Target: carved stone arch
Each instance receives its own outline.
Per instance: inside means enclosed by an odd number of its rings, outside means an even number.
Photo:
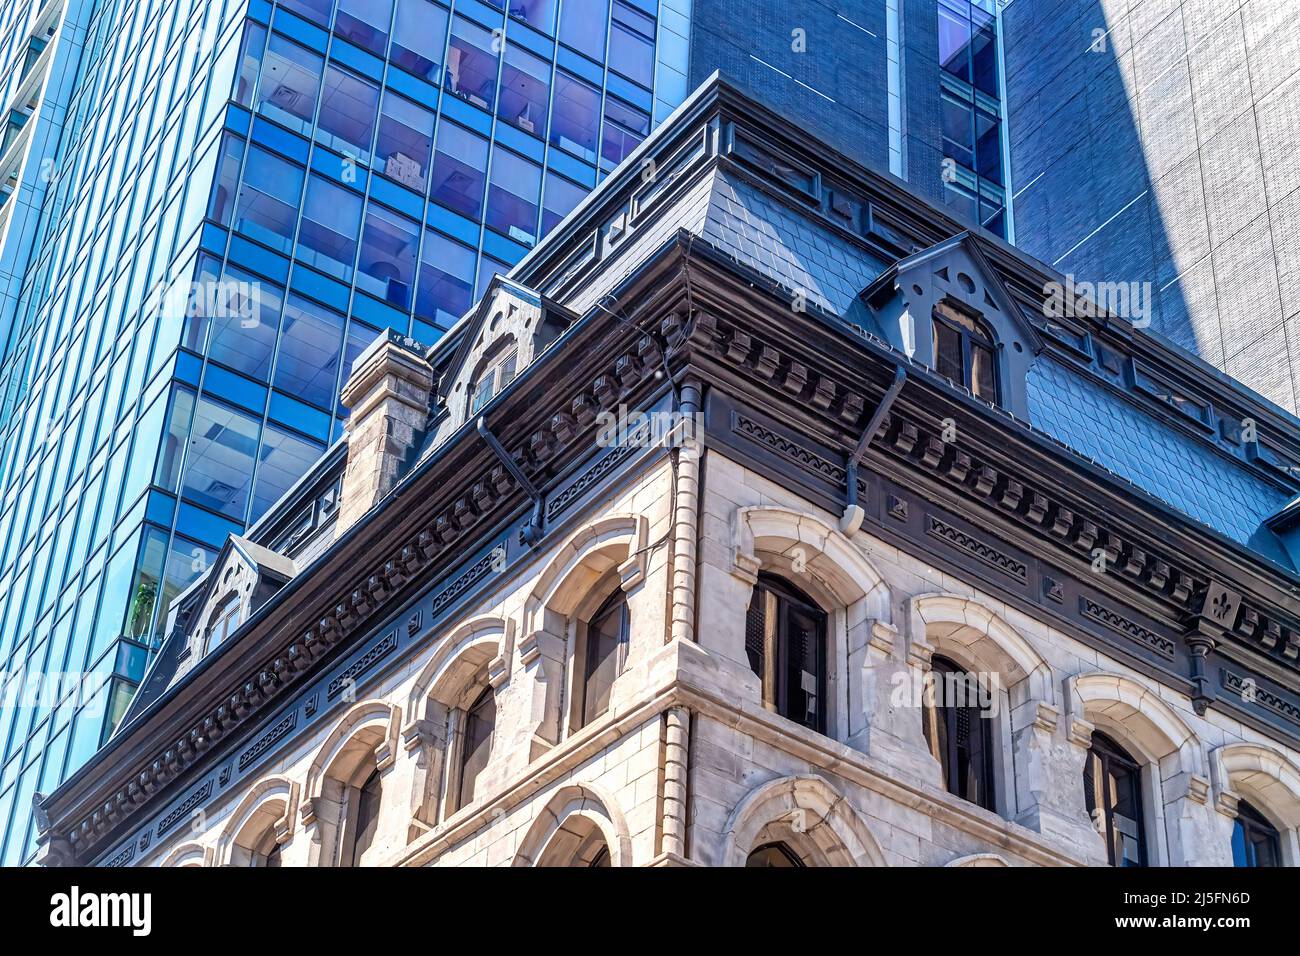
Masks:
[[[811,773],[775,779],[756,787],[733,809],[722,835],[720,862],[725,866],[742,867],[753,850],[770,842],[783,842],[806,866],[887,866],[883,852],[865,824],[843,796],[823,777]]]
[[[595,844],[602,842],[608,850],[611,867],[632,866],[631,834],[626,820],[616,801],[589,784],[575,783],[563,787],[554,794],[530,826],[513,861],[512,866],[589,866]]]
[[[1160,697],[1158,692],[1123,674],[1098,671],[1074,676],[1065,682],[1072,715],[1077,715],[1114,736],[1150,762],[1162,764],[1162,777],[1167,778],[1179,773],[1203,775],[1200,741],[1186,722]]]
[[[829,522],[815,515],[777,506],[751,506],[737,509],[733,528],[735,572],[741,576],[754,580],[759,570],[773,566],[796,577],[796,583],[815,582],[815,588],[833,595],[836,602],[851,610],[851,625],[859,619],[889,623],[891,619],[889,587],[863,551]]]
[[[1279,751],[1262,744],[1240,742],[1219,747],[1211,753],[1211,762],[1217,765],[1216,788],[1223,792],[1229,791],[1245,796],[1287,828],[1300,827],[1300,768]]]
[[[484,676],[492,688],[500,687],[509,677],[515,642],[515,623],[513,619],[494,615],[481,615],[462,622],[437,642],[430,658],[419,674],[409,696],[407,711],[411,719],[402,730],[404,746],[414,759],[411,795],[412,835],[436,824],[452,740],[451,716],[467,696],[474,697],[473,689],[479,687]]]
[[[571,618],[600,582],[615,576],[623,592],[631,592],[643,582],[647,569],[649,524],[645,514],[607,514],[580,527],[557,549],[538,577],[525,602],[523,632],[518,646],[520,663],[532,677],[531,700],[525,710],[530,758],[559,742],[564,728],[562,709],[566,666],[570,651]]]
[[[1240,742],[1219,747],[1210,753],[1211,775],[1214,785],[1217,808],[1226,818],[1235,819],[1239,800],[1246,799],[1278,829],[1284,861],[1288,866],[1300,866],[1300,768],[1280,751],[1263,744]]]
[[[1010,863],[1000,855],[992,853],[979,853],[961,857],[948,862],[944,867],[988,868],[986,867],[1002,868],[1011,867]]]
[[[1081,721],[1089,734],[1094,727],[1113,737],[1143,765],[1144,809],[1154,864],[1166,865],[1191,865],[1200,861],[1210,842],[1206,832],[1211,825],[1208,802],[1209,782],[1203,767],[1203,750],[1200,740],[1183,719],[1156,692],[1124,674],[1097,671],[1068,678],[1065,683],[1066,698],[1072,720]]]
[[[286,844],[292,837],[296,822],[300,785],[296,782],[280,776],[273,776],[261,780],[249,790],[234,811],[219,837],[216,848],[216,860],[218,866],[253,866],[272,846]]]
[[[158,861],[157,866],[162,867],[206,867],[214,865],[214,848],[193,842],[182,844],[176,847]]]
[[[300,811],[303,824],[308,827],[313,841],[312,863],[325,866],[337,865],[350,812],[348,796],[374,771],[385,772],[395,763],[401,719],[401,707],[378,699],[356,703],[337,722],[313,759],[306,778],[305,797]]]
[[[994,611],[976,599],[949,593],[936,593],[918,595],[911,600],[913,642],[921,638],[935,651],[951,657],[958,663],[972,670],[996,674],[1010,695],[1012,706],[1019,706],[1029,701],[1041,701],[1050,706],[1055,704],[1051,668],[1033,645]]]

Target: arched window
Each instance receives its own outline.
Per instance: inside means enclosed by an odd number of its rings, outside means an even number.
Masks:
[[[990,402],[997,403],[999,398],[996,364],[996,340],[987,325],[979,319],[963,310],[944,302],[935,307],[932,320],[934,348],[934,368],[941,375],[970,389],[973,394]]]
[[[748,856],[745,864],[746,868],[803,868],[805,864],[783,843],[777,842],[763,845],[753,850]]]
[[[932,753],[940,763],[948,792],[987,809],[996,811],[993,724],[991,711],[974,677],[949,660],[936,656],[931,663],[932,684],[923,709],[923,730]]]
[[[824,733],[826,728],[827,638],[827,615],[806,595],[775,576],[761,574],[754,590],[746,617],[746,651],[751,668],[761,677],[763,706],[806,727]]]
[[[469,411],[470,415],[475,415],[511,382],[516,374],[517,358],[518,354],[516,349],[511,347],[503,354],[489,363],[478,376],[471,385],[469,393],[470,406]]]
[[[349,862],[350,866],[360,866],[364,854],[371,846],[378,826],[381,797],[380,773],[376,768],[356,792],[356,812],[354,822],[354,834]]]
[[[1114,866],[1147,866],[1147,853],[1143,816],[1140,765],[1112,739],[1095,731],[1083,774],[1086,806],[1106,841],[1109,863]]]
[[[604,714],[608,709],[611,689],[625,659],[629,628],[629,617],[626,596],[622,590],[618,590],[593,614],[584,631],[582,694],[582,721],[584,725]]]
[[[486,766],[490,758],[492,737],[496,718],[496,703],[493,689],[489,686],[485,688],[464,714],[464,727],[461,747],[458,798],[456,808],[460,809],[472,802],[478,777]]]
[[[1281,867],[1281,843],[1278,831],[1250,804],[1243,800],[1238,803],[1232,838],[1233,863],[1235,867]]]
[[[208,630],[205,653],[209,653],[221,644],[238,628],[240,621],[241,604],[237,595],[232,595],[218,609],[212,616],[212,623]]]

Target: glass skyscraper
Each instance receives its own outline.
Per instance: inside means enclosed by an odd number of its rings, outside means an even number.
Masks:
[[[10,0],[0,7],[0,67],[9,123],[0,155],[0,339],[0,668],[7,683],[0,705],[0,864],[24,864],[36,848],[31,795],[51,790],[95,751],[122,714],[158,642],[171,600],[206,568],[225,538],[256,521],[342,431],[339,388],[353,357],[386,327],[430,343],[464,312],[492,274],[512,266],[687,94],[691,0],[55,0],[37,6]]]

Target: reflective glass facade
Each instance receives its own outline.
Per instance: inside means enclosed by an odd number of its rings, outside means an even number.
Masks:
[[[60,112],[14,291],[0,369],[0,668],[9,681],[0,713],[0,864],[25,863],[36,849],[30,802],[86,762],[120,717],[157,644],[172,600],[203,571],[227,536],[255,523],[342,431],[338,392],[351,360],[385,327],[431,343],[464,312],[492,274],[515,263],[686,96],[690,0],[250,0],[86,0],[84,40],[68,68],[66,120]]]

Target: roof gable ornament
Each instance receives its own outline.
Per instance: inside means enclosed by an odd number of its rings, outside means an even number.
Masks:
[[[1018,417],[1029,420],[1025,378],[1036,356],[1044,347],[1041,337],[1009,291],[999,273],[980,249],[980,239],[968,231],[897,261],[868,286],[860,296],[873,313],[887,343],[925,366],[936,368],[931,317],[942,303],[979,315],[994,333],[997,347],[998,378],[1002,384],[1001,404]]]

